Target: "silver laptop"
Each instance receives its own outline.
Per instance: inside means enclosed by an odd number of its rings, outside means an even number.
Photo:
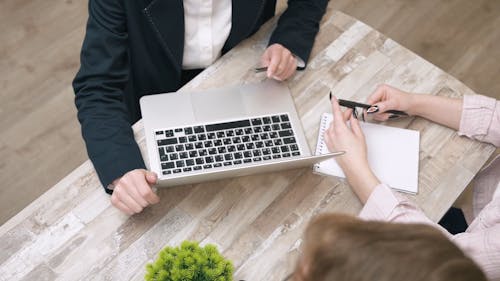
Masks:
[[[147,143],[150,169],[159,175],[159,186],[172,186],[190,184],[219,179],[294,168],[311,165],[343,153],[339,152],[317,156],[312,156],[304,134],[289,90],[284,84],[271,80],[265,82],[239,85],[216,89],[188,92],[183,91],[142,97],[140,103]]]

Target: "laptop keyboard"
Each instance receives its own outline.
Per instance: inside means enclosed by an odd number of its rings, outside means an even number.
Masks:
[[[197,171],[209,170],[214,168],[241,165],[291,157],[301,155],[296,139],[294,130],[287,114],[283,114],[264,116],[235,120],[227,122],[173,128],[154,131],[163,175],[167,175]]]

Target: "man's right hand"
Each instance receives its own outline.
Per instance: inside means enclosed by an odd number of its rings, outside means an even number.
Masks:
[[[160,199],[153,191],[152,186],[157,182],[157,176],[155,173],[142,169],[137,169],[128,172],[123,176],[113,182],[114,188],[111,198],[111,203],[123,212],[129,215],[139,213],[147,206],[158,203]]]

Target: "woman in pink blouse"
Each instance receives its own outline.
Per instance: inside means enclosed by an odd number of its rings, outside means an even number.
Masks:
[[[331,151],[346,150],[347,154],[336,159],[343,170],[351,187],[364,205],[359,217],[366,220],[372,220],[407,223],[424,223],[439,229],[482,268],[489,280],[500,280],[500,156],[493,160],[489,165],[482,169],[474,181],[474,219],[465,232],[455,235],[449,234],[444,228],[433,222],[414,204],[390,189],[375,176],[368,163],[364,136],[357,119],[351,118],[352,110],[341,112],[337,100],[333,97],[332,104],[334,120],[325,134],[326,144]],[[386,110],[400,110],[412,115],[419,116],[457,130],[458,134],[500,147],[500,102],[492,98],[481,96],[466,96],[462,99],[456,99],[430,95],[410,94],[383,84],[368,99],[368,103],[374,105],[368,112],[375,120],[383,121],[393,117]],[[350,120],[350,127],[345,123]]]

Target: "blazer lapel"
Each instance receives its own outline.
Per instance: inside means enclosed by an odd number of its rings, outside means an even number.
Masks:
[[[173,62],[179,72],[182,70],[182,64],[184,44],[184,19],[183,0],[153,0],[143,11],[157,36],[161,44]]]

